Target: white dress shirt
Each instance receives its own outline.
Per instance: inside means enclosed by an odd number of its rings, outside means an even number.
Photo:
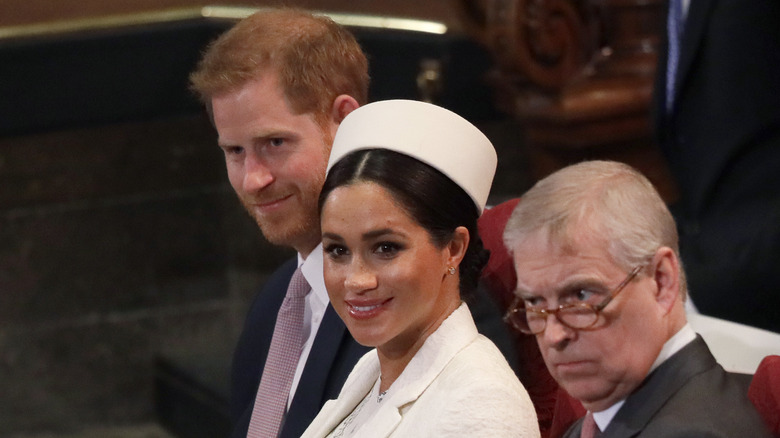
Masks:
[[[288,410],[300,380],[318,330],[328,306],[329,300],[324,283],[323,266],[323,257],[322,244],[319,244],[309,255],[305,260],[298,253],[298,263],[304,276],[312,289],[305,298],[304,321],[304,343],[291,386],[287,404]]]

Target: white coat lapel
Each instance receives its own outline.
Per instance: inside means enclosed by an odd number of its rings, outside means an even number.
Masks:
[[[414,403],[443,371],[451,360],[477,337],[478,333],[472,320],[470,324],[462,322],[464,319],[471,320],[471,315],[466,304],[459,306],[426,341],[388,391],[387,398],[382,402],[389,405],[380,411],[370,423],[365,426],[371,437],[386,437],[391,435],[401,421],[405,411],[411,407]]]
[[[336,400],[330,400],[325,403],[312,424],[309,428],[313,433],[307,433],[303,436],[324,437],[331,433],[357,406],[371,390],[379,376],[380,370],[376,351],[372,350],[362,357],[358,362],[346,381],[340,394]]]

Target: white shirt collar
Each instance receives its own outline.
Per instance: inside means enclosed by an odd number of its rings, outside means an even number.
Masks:
[[[668,340],[664,344],[658,356],[650,369],[648,375],[664,362],[691,342],[696,339],[696,334],[690,325],[686,323],[684,327],[680,330]],[[593,413],[594,421],[602,432],[604,431],[625,402],[625,399],[616,403],[603,411]]]
[[[305,302],[303,330],[305,339],[291,387],[288,399],[288,408],[291,403],[299,383],[318,331],[329,303],[328,295],[324,284],[323,265],[323,255],[322,246],[320,243],[305,260],[298,253],[298,264],[306,280],[312,288],[311,292],[306,295]]]
[[[625,399],[614,404],[608,408],[602,411],[593,413],[593,417],[596,424],[601,432],[605,430],[616,414],[618,412],[625,402]]]
[[[688,344],[696,339],[696,334],[688,322],[678,332],[665,342],[658,356],[652,366],[651,365],[650,373],[673,355],[679,351]]]
[[[321,242],[309,255],[307,259],[303,260],[302,256],[298,253],[298,265],[301,266],[301,270],[308,283],[312,288],[311,296],[316,297],[316,305],[320,305],[323,309],[328,306],[329,300],[324,282],[323,267],[323,253]]]

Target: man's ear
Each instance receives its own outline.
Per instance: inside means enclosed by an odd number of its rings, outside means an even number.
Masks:
[[[359,107],[358,102],[350,95],[343,94],[338,96],[337,96],[333,103],[331,111],[331,120],[339,125],[348,114]]]
[[[451,241],[447,244],[447,248],[449,251],[447,262],[449,266],[458,267],[464,257],[469,245],[470,237],[468,229],[462,226],[460,226],[455,229]]]
[[[653,259],[653,264],[654,270],[653,275],[653,279],[656,284],[657,288],[656,300],[667,313],[673,309],[675,303],[680,295],[680,265],[678,257],[670,247],[661,247],[657,251]]]

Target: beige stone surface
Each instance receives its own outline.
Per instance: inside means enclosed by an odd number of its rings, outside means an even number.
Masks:
[[[203,0],[17,0],[1,0],[0,5],[0,27],[10,26],[120,14],[152,11],[165,9],[211,5],[259,6],[287,5],[327,11],[365,13],[419,18],[441,21],[455,27],[460,20],[460,13],[459,1],[455,0],[393,0],[366,1],[340,0],[271,0],[257,1]]]

